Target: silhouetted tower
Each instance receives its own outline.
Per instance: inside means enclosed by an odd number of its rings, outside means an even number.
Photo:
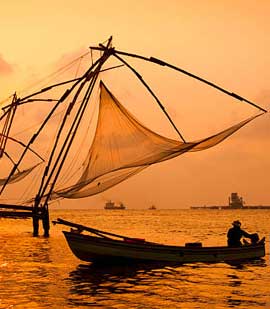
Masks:
[[[231,193],[231,196],[229,198],[229,207],[235,209],[239,209],[244,208],[244,202],[242,197],[239,197],[237,193]]]

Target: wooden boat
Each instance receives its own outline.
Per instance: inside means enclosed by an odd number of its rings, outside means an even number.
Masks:
[[[145,241],[144,239],[132,238],[114,234],[98,230],[60,219],[54,222],[76,228],[69,232],[65,231],[63,232],[71,250],[76,257],[87,262],[100,262],[108,264],[132,260],[135,261],[187,263],[200,262],[205,262],[209,263],[218,262],[237,262],[245,260],[258,259],[265,256],[265,246],[264,239],[253,245],[248,245],[236,248],[224,246],[214,247],[204,247],[199,243],[189,243],[184,246],[178,246],[166,245]],[[83,230],[91,233],[93,235],[82,234]]]

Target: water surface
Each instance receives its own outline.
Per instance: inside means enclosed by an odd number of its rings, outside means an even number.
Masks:
[[[262,210],[125,210],[121,211],[99,210],[62,210],[60,211],[51,211],[51,219],[61,218],[100,229],[123,235],[144,238],[148,240],[167,244],[182,245],[186,242],[200,241],[206,246],[226,244],[226,233],[233,220],[240,219],[244,228],[249,232],[257,232],[267,240],[267,254],[264,259],[239,265],[230,265],[225,263],[209,264],[202,263],[179,265],[151,265],[139,264],[135,265],[101,266],[83,262],[74,257],[67,245],[62,233],[63,229],[70,229],[63,226],[51,226],[51,238],[31,237],[31,220],[0,219],[0,308],[130,308],[156,308],[270,308],[270,292],[269,252],[270,210]]]

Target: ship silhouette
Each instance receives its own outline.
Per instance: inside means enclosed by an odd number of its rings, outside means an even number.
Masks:
[[[239,196],[237,192],[232,192],[228,199],[228,205],[224,205],[220,206],[216,205],[210,206],[203,205],[205,206],[192,206],[189,208],[194,209],[270,209],[270,206],[260,205],[244,205],[246,204],[243,199],[243,198]]]

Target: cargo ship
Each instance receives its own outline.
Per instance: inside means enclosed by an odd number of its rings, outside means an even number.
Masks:
[[[122,203],[121,203],[118,205],[111,201],[110,201],[106,202],[106,203],[104,207],[104,209],[114,210],[114,209],[118,210],[122,210],[126,209],[125,205]]]

